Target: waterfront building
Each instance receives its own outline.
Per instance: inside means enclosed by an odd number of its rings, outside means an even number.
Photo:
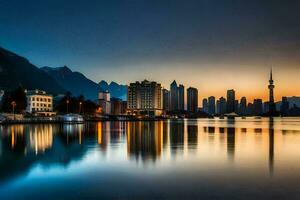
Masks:
[[[269,113],[269,104],[270,106],[269,101],[266,102],[264,102],[263,105],[263,113]]]
[[[187,90],[187,110],[192,113],[196,113],[198,110],[198,90],[196,88],[190,87]]]
[[[37,90],[25,90],[25,92],[27,100],[26,112],[34,114],[46,116],[50,116],[55,114],[53,111],[53,99],[52,95],[48,94],[44,91],[36,89]]]
[[[247,115],[252,116],[253,114],[253,104],[252,103],[248,103],[247,108]]]
[[[214,96],[210,96],[208,99],[208,114],[213,115],[216,113],[215,110],[216,105],[215,101],[215,97]]]
[[[163,96],[162,101],[163,109],[165,112],[170,111],[170,91],[166,89],[163,89],[162,92],[162,98]]]
[[[178,89],[176,81],[175,80],[171,83],[170,88],[170,110],[173,111],[177,111],[178,109]]]
[[[263,104],[262,99],[254,99],[253,106],[253,115],[259,116],[260,115],[263,113]]]
[[[235,112],[236,103],[235,102],[235,92],[232,88],[231,90],[228,90],[227,93],[227,105],[226,105],[227,107],[226,112],[229,113]]]
[[[185,109],[184,87],[181,83],[178,87],[176,82],[175,80],[171,83],[170,88],[170,111],[184,111]]]
[[[270,74],[270,78],[268,87],[269,91],[269,113],[270,115],[274,115],[276,112],[276,106],[274,100],[274,89],[275,87],[273,79],[272,69],[271,68]]]
[[[246,97],[242,97],[240,101],[239,107],[239,111],[238,114],[242,116],[246,115],[247,113],[247,101]]]
[[[163,110],[162,107],[162,103],[161,84],[145,80],[141,82],[130,83],[128,87],[128,96],[127,109],[127,113],[131,115],[142,115],[157,116],[161,115]]]
[[[287,116],[289,113],[289,102],[287,97],[282,97],[282,103],[281,101],[280,111],[282,116]]]
[[[217,109],[217,113],[220,115],[224,115],[226,112],[226,99],[224,97],[220,97],[218,101],[219,102],[219,106],[217,106],[218,108]]]
[[[111,110],[111,114],[114,115],[119,115],[123,114],[122,111],[122,100],[118,98],[111,98],[110,100]]]
[[[208,102],[207,98],[204,98],[202,102],[202,111],[206,113],[208,113]]]
[[[180,84],[178,88],[178,109],[179,111],[183,111],[185,110],[184,103],[185,105],[184,96],[184,86]]]
[[[103,114],[109,114],[107,115],[111,114],[111,110],[110,93],[107,91],[100,91],[98,94],[98,99],[99,105]]]

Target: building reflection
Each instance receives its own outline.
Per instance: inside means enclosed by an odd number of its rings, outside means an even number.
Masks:
[[[50,125],[37,125],[39,126],[30,127],[28,133],[29,131],[29,148],[35,152],[35,154],[42,153],[51,148],[53,144],[53,133],[52,126]]]
[[[149,122],[143,121],[137,122],[127,122],[127,151],[130,158],[135,158],[136,160],[140,160],[144,161],[151,160],[155,161],[157,159],[161,157],[162,149],[162,144],[163,122],[147,121]]]
[[[235,120],[233,119],[228,119],[227,122],[227,154],[229,159],[232,160],[234,159],[235,149],[235,133],[236,131],[234,126],[235,124]]]
[[[184,122],[183,120],[181,121],[170,121],[170,134],[169,136],[170,140],[170,144],[171,152],[172,154],[176,154],[180,152],[181,153],[183,152],[184,144]]]
[[[271,116],[269,119],[269,169],[271,177],[273,175],[274,167],[274,120]]]
[[[187,128],[188,133],[187,134],[187,138],[188,148],[189,150],[194,149],[198,148],[197,147],[198,139],[198,125],[196,124],[192,124],[194,125],[188,125]]]

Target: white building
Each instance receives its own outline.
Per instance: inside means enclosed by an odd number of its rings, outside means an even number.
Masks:
[[[103,114],[111,114],[111,109],[110,94],[108,91],[102,91],[98,93],[99,107],[100,105]]]
[[[53,111],[53,99],[52,95],[46,94],[46,92],[45,91],[37,90],[25,90],[27,101],[27,103],[26,112],[36,114],[43,115],[47,116],[56,114]]]

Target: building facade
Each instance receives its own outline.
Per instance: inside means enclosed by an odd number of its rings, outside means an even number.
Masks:
[[[215,110],[216,106],[215,97],[214,96],[210,96],[208,99],[208,114],[213,115],[217,114],[216,113]]]
[[[190,87],[187,90],[187,110],[192,113],[196,113],[198,110],[198,90],[196,88]]]
[[[46,116],[50,116],[56,114],[54,113],[53,112],[53,96],[48,94],[44,91],[40,90],[25,90],[25,92],[27,100],[26,112],[34,114],[42,115]]]
[[[163,89],[162,92],[162,98],[163,96],[162,100],[163,110],[166,112],[170,111],[170,91],[166,89]]]
[[[100,91],[98,94],[98,99],[99,105],[101,109],[101,111],[103,114],[107,114],[107,115],[111,114],[111,110],[110,93],[107,91]]]
[[[176,82],[175,80],[171,83],[170,88],[170,111],[178,111],[178,87]]]
[[[140,115],[157,116],[161,115],[163,110],[162,107],[162,101],[161,84],[145,80],[141,82],[130,83],[128,90],[127,112],[128,114],[133,115]]]
[[[227,107],[226,111],[227,113],[231,113],[235,112],[235,92],[232,88],[232,90],[228,90],[227,93]]]
[[[185,93],[184,90],[185,90],[183,85],[180,84],[178,88],[178,110],[180,111],[184,111],[185,109],[184,103],[185,105],[184,96],[185,96],[184,93]]]
[[[219,102],[218,105],[217,110],[217,114],[222,115],[224,115],[226,112],[226,99],[224,97],[220,97],[218,101]]]

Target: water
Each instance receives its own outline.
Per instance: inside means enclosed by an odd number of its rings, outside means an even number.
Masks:
[[[49,124],[0,126],[0,199],[135,199],[283,199],[300,199],[300,118],[275,118],[271,120],[266,118],[260,119],[248,118],[244,119],[229,120],[209,119],[149,122],[103,122],[78,125],[54,125]]]

